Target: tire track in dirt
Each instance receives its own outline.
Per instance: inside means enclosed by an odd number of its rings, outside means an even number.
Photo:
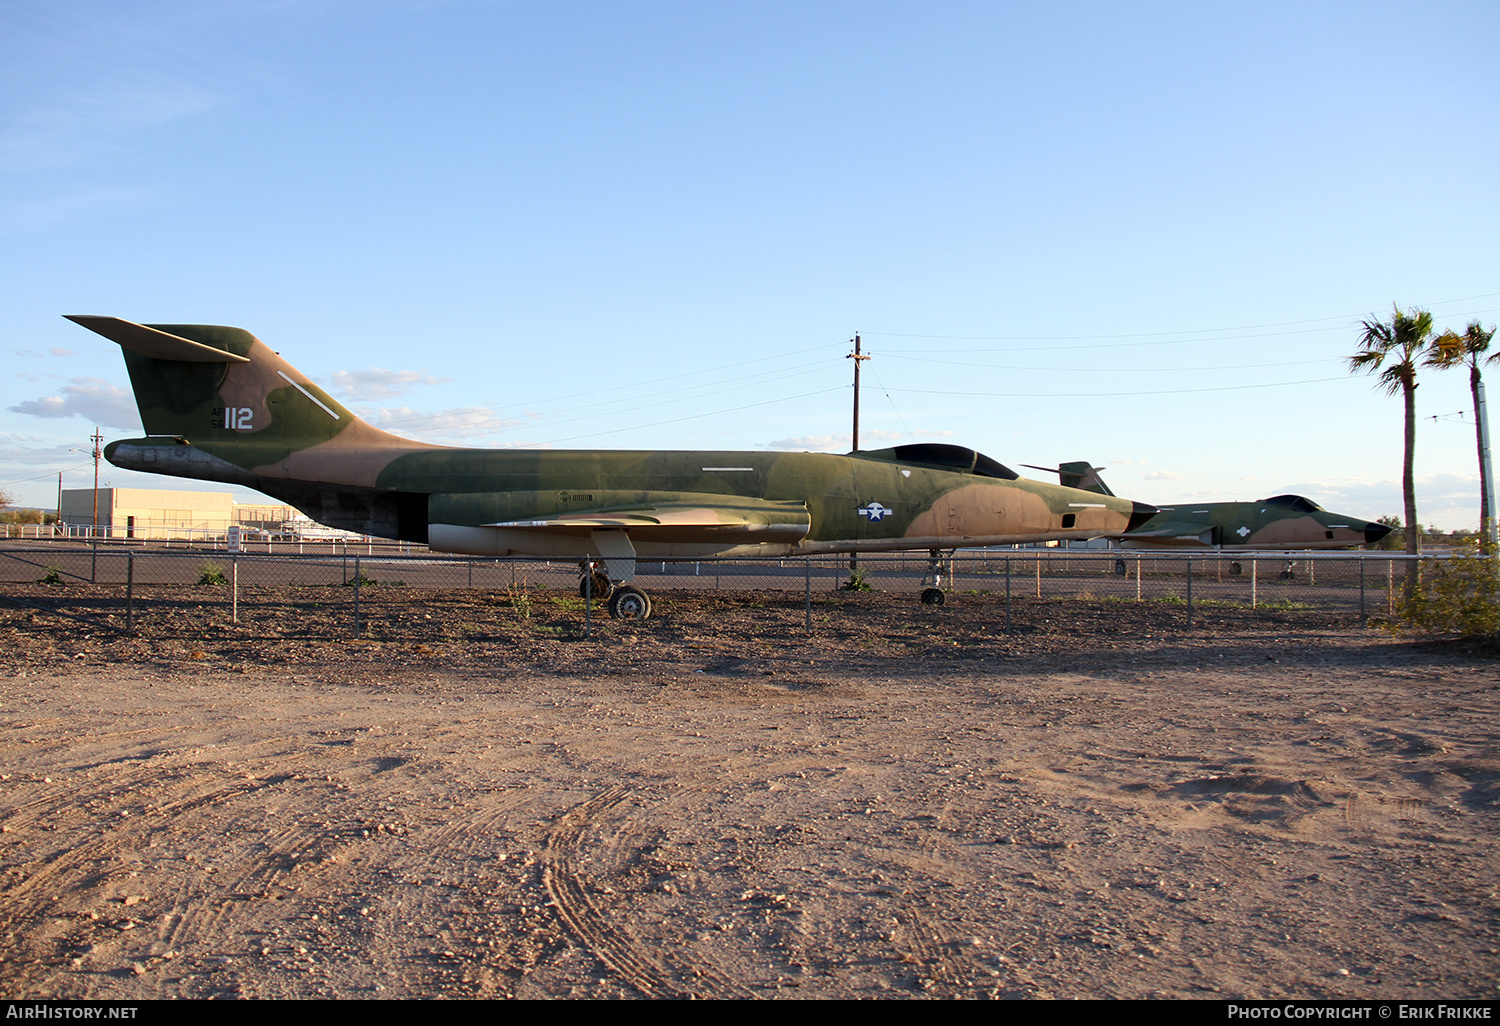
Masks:
[[[621,783],[566,811],[548,832],[543,852],[543,883],[560,919],[571,933],[603,963],[644,996],[680,998],[748,998],[754,993],[704,966],[675,966],[652,955],[634,940],[628,932],[614,925],[589,896],[589,886],[581,865],[580,851],[585,840],[609,819],[624,819],[623,815],[610,816],[637,792]],[[693,986],[683,986],[675,977],[693,976]]]
[[[157,919],[156,941],[164,951],[175,948],[213,922],[217,909],[205,905],[206,893],[191,878],[177,883],[168,905],[157,914],[160,902],[136,893],[124,901],[137,906],[129,913],[100,912],[84,907],[135,876],[125,856],[150,846],[152,838],[172,829],[180,816],[201,808],[222,806],[286,782],[291,773],[226,783],[220,771],[218,781],[203,781],[200,767],[176,767],[164,772],[138,769],[76,789],[25,802],[24,813],[9,820],[10,829],[38,828],[74,832],[75,820],[88,817],[96,804],[145,806],[143,815],[126,815],[131,809],[119,807],[117,825],[84,841],[8,865],[7,872],[17,882],[0,892],[0,919],[11,926],[0,946],[7,982],[31,992],[47,987],[68,960],[66,951],[99,951],[102,930],[110,948],[141,920]],[[187,793],[174,798],[161,793],[185,788]],[[46,929],[48,919],[61,923],[58,929]],[[6,856],[25,855],[13,848]]]
[[[919,967],[918,989],[927,990],[937,983],[952,987],[961,985],[962,978],[949,956],[943,939],[918,909],[911,909],[903,916],[905,929],[901,931],[900,938],[905,941],[907,952],[903,960]]]

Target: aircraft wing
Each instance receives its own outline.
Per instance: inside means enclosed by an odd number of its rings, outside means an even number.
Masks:
[[[704,502],[680,500],[567,512],[540,517],[490,523],[481,526],[547,533],[589,531],[603,529],[627,529],[632,535],[655,541],[687,541],[710,538],[723,541],[794,542],[806,536],[810,527],[810,517],[805,502],[764,500],[739,496],[702,496]]]
[[[1163,517],[1159,515],[1154,517],[1141,529],[1108,536],[1113,538],[1136,539],[1159,538],[1198,538],[1212,527],[1207,517],[1190,518],[1186,517]]]

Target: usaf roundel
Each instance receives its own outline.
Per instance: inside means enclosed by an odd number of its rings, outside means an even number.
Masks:
[[[892,514],[894,510],[885,507],[877,501],[873,501],[865,506],[858,509],[858,514],[869,519],[870,522],[878,522],[888,515]]]

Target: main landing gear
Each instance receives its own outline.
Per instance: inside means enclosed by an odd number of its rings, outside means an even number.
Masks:
[[[612,618],[623,620],[644,620],[649,617],[651,610],[651,602],[649,596],[639,589],[628,585],[615,588],[608,601],[607,608]]]
[[[937,549],[930,549],[929,554],[929,560],[927,573],[922,582],[924,586],[920,594],[920,601],[922,605],[941,606],[945,601],[945,594],[941,587],[943,582],[941,562],[941,552]]]
[[[623,620],[644,620],[650,617],[652,606],[650,598],[644,591],[631,585],[613,583],[607,573],[597,563],[586,561],[580,564],[579,595],[594,602],[603,603],[612,618]]]

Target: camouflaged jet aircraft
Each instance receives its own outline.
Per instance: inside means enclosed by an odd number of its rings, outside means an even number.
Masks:
[[[956,547],[1095,537],[1127,531],[1156,513],[1154,506],[1025,479],[990,458],[954,445],[918,444],[845,455],[753,452],[484,450],[442,446],[404,439],[364,423],[243,328],[205,325],[145,325],[111,317],[77,315],[68,318],[121,346],[147,437],[114,441],[105,448],[106,459],[121,468],[249,486],[290,504],[324,525],[375,536],[426,543],[432,550],[500,557],[512,554],[576,559],[614,617],[641,620],[651,612],[649,596],[631,585],[637,557],[659,560],[927,549],[931,559],[922,601],[941,605],[939,553]]]
[[[1105,534],[1124,548],[1242,548],[1248,550],[1336,549],[1373,544],[1385,537],[1392,528],[1382,524],[1330,513],[1303,496],[1286,494],[1250,502],[1191,503],[1160,508],[1157,514],[1119,534]],[[1086,462],[1068,462],[1056,468],[1030,467],[1058,473],[1062,485],[1112,497],[1097,469]]]

